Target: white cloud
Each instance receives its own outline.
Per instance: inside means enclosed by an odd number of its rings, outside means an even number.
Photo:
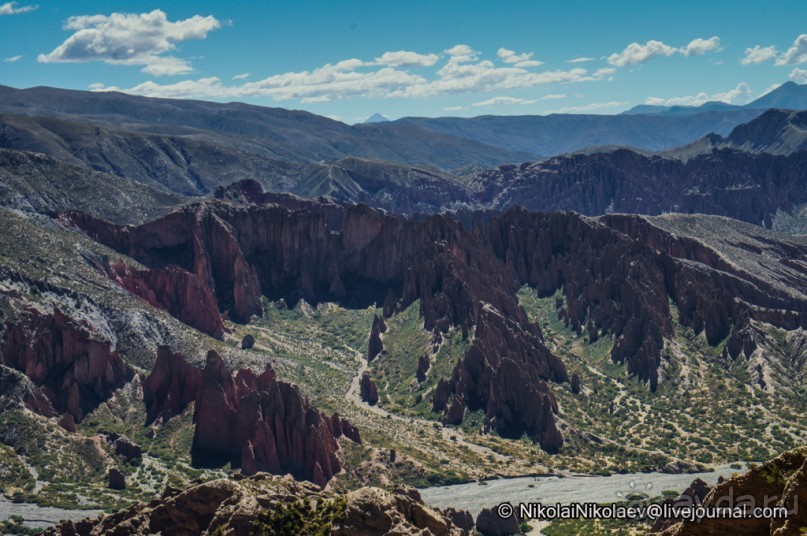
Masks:
[[[414,52],[401,50],[393,52],[387,52],[374,60],[378,63],[392,67],[429,67],[435,65],[440,57],[436,54],[421,54]]]
[[[705,54],[707,52],[713,52],[722,50],[720,46],[720,38],[717,36],[713,36],[709,39],[697,38],[692,40],[686,47],[682,47],[679,51],[683,56],[688,57]]]
[[[795,82],[801,84],[807,83],[807,70],[798,68],[794,68],[790,73],[789,78]]]
[[[620,67],[644,63],[650,59],[657,56],[671,56],[678,50],[657,40],[651,40],[642,45],[635,42],[630,44],[620,53],[615,53],[608,57],[608,63],[615,66]]]
[[[448,106],[443,108],[444,111],[457,111],[462,110],[465,108],[462,106]]]
[[[507,105],[525,105],[534,104],[540,101],[562,99],[566,98],[566,94],[549,94],[536,99],[527,99],[505,96],[494,97],[484,101],[473,103],[473,107],[483,107]]]
[[[724,92],[720,92],[712,94],[705,92],[701,92],[695,95],[665,99],[657,97],[650,97],[646,99],[645,103],[650,105],[665,106],[699,106],[707,102],[722,102],[730,104],[743,104],[749,102],[752,96],[750,88],[747,83],[743,82],[737,85],[734,89]]]
[[[251,76],[251,73],[247,72],[248,73],[243,73],[235,75],[234,75],[232,79],[235,80],[242,80],[247,78]]]
[[[533,52],[517,54],[513,51],[505,48],[499,48],[497,52],[498,57],[505,63],[513,65],[520,68],[533,67],[541,66],[544,62],[537,60],[532,60]]]
[[[655,57],[667,57],[676,54],[688,57],[721,50],[719,37],[714,36],[708,39],[700,38],[694,39],[684,47],[676,48],[657,40],[650,40],[643,44],[631,43],[621,52],[610,55],[607,59],[609,64],[619,67],[642,64]]]
[[[623,102],[613,101],[608,102],[598,103],[593,103],[586,105],[566,107],[555,111],[547,112],[549,114],[556,113],[560,114],[569,113],[587,113],[602,110],[606,110],[629,105],[627,101]]]
[[[590,73],[585,69],[577,67],[566,70],[539,71],[520,66],[523,62],[502,66],[480,58],[480,53],[465,45],[458,45],[444,51],[442,64],[437,66],[437,70],[417,74],[402,67],[394,67],[379,61],[405,61],[406,65],[416,67],[413,56],[404,57],[400,52],[384,54],[372,62],[354,58],[323,66],[310,71],[289,72],[270,76],[261,80],[227,84],[217,77],[181,81],[173,84],[160,84],[150,81],[122,91],[149,96],[183,98],[239,98],[260,96],[269,97],[276,101],[299,99],[307,103],[354,98],[414,98],[465,93],[502,92],[551,84],[599,80],[612,74],[616,69],[606,68]],[[430,55],[420,55],[430,61]],[[120,88],[103,87],[107,90]]]
[[[186,60],[165,54],[176,49],[177,43],[192,39],[205,39],[208,33],[220,27],[220,22],[212,16],[196,15],[187,19],[171,22],[163,11],[155,10],[149,13],[135,14],[114,13],[108,16],[104,15],[78,16],[68,18],[63,28],[76,31],[49,54],[40,54],[37,59],[41,63],[84,62],[100,61],[111,64],[144,66],[142,71],[153,76],[188,74],[193,71],[190,63]]]
[[[450,58],[449,62],[460,63],[475,61],[478,57],[478,52],[477,52],[467,45],[459,44],[451,48],[444,51]]]
[[[484,101],[473,103],[473,106],[478,107],[485,107],[507,105],[525,105],[537,103],[537,100],[531,100],[513,97],[503,96],[499,96]]]
[[[775,46],[760,47],[762,46],[757,45],[752,48],[746,48],[744,56],[741,60],[741,65],[746,65],[759,64],[769,60],[775,57],[777,53]]]
[[[776,60],[775,64],[778,66],[791,65],[796,65],[807,62],[807,34],[801,34],[796,39],[791,47],[780,56]]]
[[[595,58],[585,57],[577,57],[579,58],[569,59],[571,60],[566,60],[566,62],[571,63],[583,63],[588,62],[595,61]]]
[[[613,68],[603,67],[605,68],[600,68],[595,71],[592,76],[592,79],[598,80],[610,77],[616,73],[617,68]]]
[[[9,15],[20,14],[33,11],[40,7],[37,5],[29,5],[17,7],[17,2],[10,2],[0,5],[0,16],[5,15]]]
[[[317,103],[330,102],[331,100],[330,96],[326,95],[321,95],[314,97],[306,97],[301,99],[301,103]]]
[[[7,63],[12,63],[17,62],[22,59],[23,55],[17,55],[15,56],[9,57],[4,59],[3,61]]]
[[[100,82],[96,82],[89,85],[88,88],[92,90],[102,90],[105,88],[105,84],[104,84]]]

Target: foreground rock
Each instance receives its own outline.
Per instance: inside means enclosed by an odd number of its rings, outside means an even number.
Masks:
[[[807,523],[807,473],[807,447],[801,447],[784,453],[775,459],[758,466],[744,474],[722,481],[710,489],[704,483],[697,480],[676,502],[679,506],[689,506],[693,504],[700,504],[706,507],[784,507],[789,514],[784,518],[772,519],[705,519],[698,522],[683,520],[658,520],[653,526],[651,534],[666,536],[757,535],[787,536],[803,534]]]
[[[402,488],[389,491],[376,488],[363,488],[344,495],[321,491],[318,487],[284,478],[259,474],[253,477],[237,481],[222,479],[196,485],[181,491],[169,487],[161,498],[109,515],[77,522],[66,521],[45,531],[45,535],[78,536],[113,534],[120,536],[157,534],[172,535],[197,534],[231,536],[250,534],[328,534],[336,536],[381,536],[389,534],[428,534],[436,536],[465,536],[471,533],[469,529],[458,527],[447,514],[426,506],[415,489]],[[469,514],[451,511],[451,516],[466,520]]]

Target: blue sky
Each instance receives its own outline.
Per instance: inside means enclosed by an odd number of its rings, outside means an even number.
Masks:
[[[144,95],[244,102],[310,111],[352,123],[378,112],[394,119],[403,116],[471,116],[488,114],[617,113],[638,104],[698,104],[710,99],[743,104],[787,80],[807,82],[807,1],[751,2],[485,2],[473,0],[213,2],[209,1],[135,2],[103,1],[6,3],[0,0],[0,83],[17,87],[44,85],[98,91],[115,89]]]

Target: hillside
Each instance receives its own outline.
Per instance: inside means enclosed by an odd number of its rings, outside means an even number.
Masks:
[[[729,148],[752,153],[765,153],[781,155],[789,155],[807,149],[807,112],[772,109],[767,111],[748,123],[736,126],[726,137],[711,134],[684,146],[668,151],[664,154],[678,158],[687,159],[701,154],[705,154],[723,148]]]
[[[684,161],[656,155],[643,155],[624,148],[600,153],[567,155],[519,166],[505,166],[478,173],[468,183],[477,201],[484,206],[499,209],[518,205],[534,211],[570,210],[589,215],[600,215],[612,212],[655,215],[670,212],[712,214],[725,216],[768,227],[777,225],[783,214],[798,213],[807,200],[803,169],[807,156],[803,153],[782,156],[729,149],[716,150]]]
[[[233,103],[223,104],[203,101],[147,98],[119,93],[106,92],[98,93],[41,87],[22,89],[0,86],[0,113],[85,122],[111,129],[164,135],[208,142],[244,153],[297,162],[316,162],[352,156],[410,164],[424,165],[448,170],[472,163],[488,166],[527,159],[529,155],[512,150],[426,130],[415,126],[381,123],[351,126],[306,112]]]

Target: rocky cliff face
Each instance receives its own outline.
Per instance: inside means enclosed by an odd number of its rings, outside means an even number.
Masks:
[[[156,308],[164,310],[184,323],[216,338],[222,338],[224,331],[223,323],[218,311],[217,304],[210,288],[201,282],[196,275],[173,266],[150,270],[138,270],[120,262],[109,265],[107,270],[109,277],[117,282],[124,288]]]
[[[80,422],[86,414],[110,397],[114,391],[122,386],[133,377],[133,371],[111,347],[109,342],[97,339],[89,327],[67,317],[57,307],[50,311],[43,311],[32,307],[17,313],[15,320],[4,323],[1,350],[2,364],[25,374],[47,400],[52,408],[48,408],[41,396],[35,392],[28,397],[28,406],[47,415],[52,411],[69,414],[75,422]]]
[[[610,152],[566,155],[538,162],[504,166],[478,174],[473,181],[477,201],[490,208],[503,209],[518,205],[534,211],[570,210],[587,215],[602,215],[610,212],[655,215],[667,212],[694,213],[721,215],[769,227],[778,209],[788,212],[807,201],[807,183],[802,172],[807,156],[803,152],[785,156],[751,153],[733,149],[721,149],[684,161],[656,156],[647,156],[624,148]]]
[[[202,374],[199,369],[189,364],[182,355],[172,352],[168,346],[161,346],[158,350],[156,359],[151,372],[143,383],[143,392],[147,415],[147,425],[161,418],[164,422],[181,413],[190,403],[195,402],[202,385]]]
[[[807,500],[807,450],[803,447],[788,452],[745,473],[720,482],[710,489],[701,485],[695,494],[691,488],[688,499],[686,493],[677,501],[684,506],[698,504],[708,508],[749,508],[760,507],[783,508],[788,512],[787,516],[774,519],[707,519],[695,521],[679,520],[657,520],[650,534],[669,536],[743,534],[788,536],[802,534],[807,522],[807,513],[803,506]]]
[[[559,315],[570,327],[593,338],[606,336],[614,338],[612,360],[625,363],[629,372],[657,387],[663,344],[673,331],[669,301],[677,302],[680,322],[706,334],[710,344],[732,336],[731,352],[747,344],[743,332],[752,318],[790,329],[807,326],[807,294],[803,278],[792,277],[804,268],[805,246],[782,242],[776,253],[787,268],[781,277],[800,289],[801,294],[784,293],[780,285],[732,266],[721,254],[694,240],[684,239],[642,218],[613,217],[596,220],[569,213],[537,214],[518,209],[479,220],[473,229],[443,215],[415,221],[398,219],[360,205],[343,207],[276,197],[260,205],[253,192],[250,205],[218,201],[187,207],[162,219],[139,227],[118,227],[75,214],[63,215],[101,242],[131,256],[155,270],[173,266],[194,274],[211,289],[221,311],[240,322],[260,312],[259,296],[316,302],[330,300],[349,305],[385,304],[385,314],[419,300],[425,327],[438,340],[452,325],[473,336],[471,347],[448,379],[444,378],[434,393],[433,406],[448,424],[460,422],[467,409],[484,409],[487,426],[508,437],[526,433],[551,452],[563,444],[555,423],[557,406],[549,384],[569,381],[564,364],[545,347],[539,327],[529,321],[515,294],[525,283],[547,297],[560,290]],[[379,348],[382,319],[377,320],[371,340]]]
[[[279,474],[292,473],[296,478],[308,480],[322,487],[342,468],[337,455],[339,437],[344,436],[356,442],[361,442],[358,430],[351,424],[335,415],[328,417],[310,405],[295,386],[278,380],[270,366],[258,376],[248,369],[239,370],[234,377],[228,370],[220,356],[214,352],[209,352],[204,370],[200,371],[166,348],[161,348],[153,372],[142,385],[150,423],[160,417],[165,421],[178,414],[191,402],[195,403],[194,421],[195,429],[191,455],[195,466],[219,467],[229,462],[249,475],[262,471]]]

